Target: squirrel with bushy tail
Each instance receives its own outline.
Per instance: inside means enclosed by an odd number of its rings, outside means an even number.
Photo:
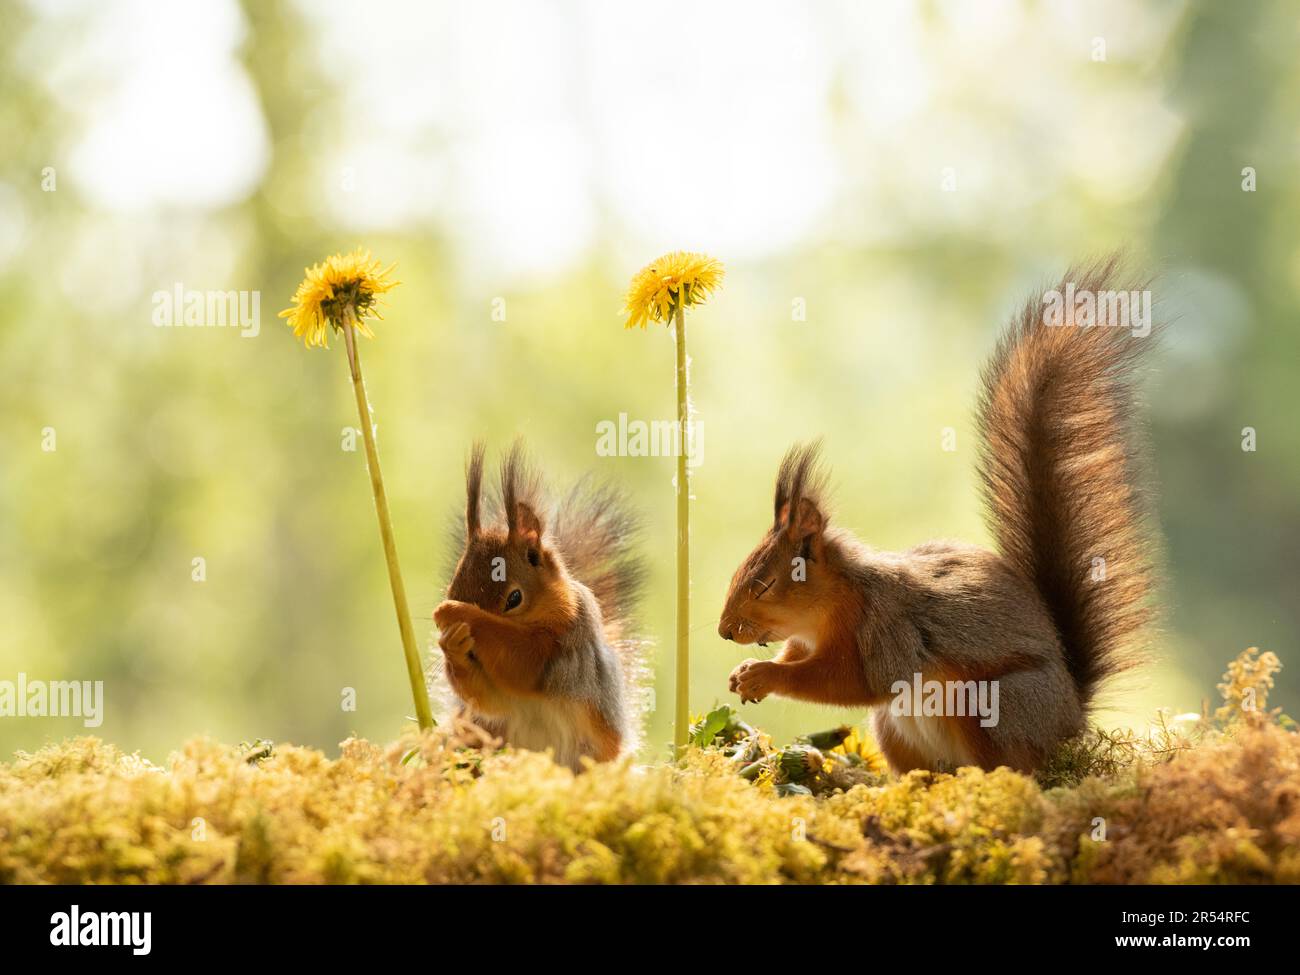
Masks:
[[[453,531],[458,558],[445,599],[433,613],[457,714],[507,744],[536,751],[550,750],[557,762],[579,771],[585,758],[601,763],[636,751],[645,701],[642,693],[647,677],[646,644],[634,636],[633,618],[645,571],[636,546],[640,522],[622,491],[584,477],[551,510],[545,502],[541,476],[517,441],[501,460],[499,490],[491,513],[482,504],[485,447],[475,443],[467,466],[465,521]]]
[[[977,422],[981,451],[977,469],[995,550],[951,541],[931,541],[899,553],[874,550],[828,519],[825,470],[816,444],[790,449],[779,468],[770,528],[735,573],[720,619],[720,636],[744,644],[786,641],[774,660],[745,660],[730,675],[730,689],[747,702],[773,695],[846,707],[871,706],[878,743],[893,771],[1007,766],[1026,772],[1040,767],[1062,741],[1081,732],[1103,682],[1139,661],[1153,615],[1155,534],[1150,521],[1134,387],[1151,342],[1144,331],[1108,321],[1050,323],[1038,295],[1012,321],[983,372]],[[1070,272],[1052,296],[1073,285],[1073,294],[1097,296],[1097,310],[1119,307],[1114,297],[1147,294],[1141,285],[1126,279],[1119,260],[1110,258]],[[934,713],[918,713],[903,696],[918,683],[956,689]],[[971,712],[972,691],[993,686],[998,691],[996,720]]]

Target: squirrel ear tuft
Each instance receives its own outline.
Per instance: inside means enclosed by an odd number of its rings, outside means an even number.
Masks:
[[[779,531],[783,530],[787,527],[789,522],[790,506],[788,499],[777,497],[776,508],[774,520],[774,530]]]
[[[466,488],[467,492],[466,513],[466,538],[470,538],[480,533],[480,501],[484,462],[485,446],[482,441],[476,441],[472,447],[466,470]]]
[[[520,514],[525,508],[532,513],[539,526],[537,534],[540,538],[540,521],[535,514],[541,506],[542,492],[539,474],[530,462],[524,449],[522,439],[516,439],[503,458],[500,475],[501,480],[500,491],[501,504],[509,536],[517,536],[520,532]]]
[[[543,523],[538,513],[530,504],[521,501],[516,503],[515,517],[512,521],[511,533],[529,545],[539,546],[544,530]]]
[[[797,520],[800,515],[803,501],[809,500],[820,517],[820,509],[826,490],[827,475],[820,458],[821,440],[816,440],[806,444],[797,444],[790,448],[783,459],[777,477],[774,505],[774,529],[778,531],[790,527],[791,512]]]

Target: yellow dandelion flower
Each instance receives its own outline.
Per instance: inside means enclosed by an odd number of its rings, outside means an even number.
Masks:
[[[687,364],[685,307],[704,303],[721,284],[724,274],[723,264],[710,256],[693,252],[675,251],[664,255],[644,268],[633,277],[625,298],[626,328],[645,327],[649,321],[675,324],[677,423],[682,445],[694,443],[689,406],[689,378]],[[680,755],[687,743],[688,729],[690,607],[689,510],[690,506],[688,448],[678,452],[675,485],[677,501],[677,621],[674,732],[675,753]]]
[[[374,434],[375,418],[368,401],[354,331],[373,338],[365,320],[380,317],[374,308],[380,296],[393,289],[399,283],[388,278],[394,266],[384,267],[368,252],[359,248],[348,254],[337,254],[306,270],[290,308],[280,312],[306,347],[327,347],[330,328],[342,331],[365,451],[366,460],[404,655],[419,726],[424,731],[434,726],[398,559],[392,524]]]
[[[374,335],[366,324],[366,318],[382,319],[374,308],[379,297],[400,283],[387,278],[395,265],[385,268],[367,251],[358,249],[348,254],[337,254],[305,270],[305,277],[298,287],[291,307],[280,312],[279,317],[286,318],[296,337],[302,339],[306,347],[320,346],[328,348],[329,328],[341,328],[347,308],[351,308],[356,331],[372,339]]]
[[[855,726],[842,743],[829,751],[828,755],[833,756],[839,754],[857,756],[868,769],[877,774],[883,774],[888,768],[887,762],[871,736]]]
[[[627,328],[639,326],[644,328],[649,321],[666,323],[671,320],[679,304],[683,307],[704,303],[713,291],[719,287],[725,274],[721,261],[700,253],[676,251],[664,255],[637,273],[632,280],[625,298],[625,310],[628,314]]]

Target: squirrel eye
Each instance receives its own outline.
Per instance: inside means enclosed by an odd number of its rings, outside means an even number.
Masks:
[[[540,561],[540,557],[539,553],[536,549],[530,548],[527,552],[527,558],[530,564],[535,567],[539,565]]]
[[[518,589],[514,589],[508,596],[505,607],[507,612],[518,607],[522,602],[522,592]]]

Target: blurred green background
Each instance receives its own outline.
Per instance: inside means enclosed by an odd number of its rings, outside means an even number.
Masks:
[[[727,699],[725,677],[746,652],[717,638],[714,624],[732,570],[767,526],[774,467],[790,441],[822,434],[836,475],[836,519],[879,547],[900,548],[940,535],[987,541],[974,492],[971,412],[979,368],[1004,320],[1029,291],[1079,257],[1124,246],[1159,273],[1153,294],[1174,324],[1147,389],[1169,572],[1161,660],[1116,694],[1102,721],[1144,724],[1158,706],[1197,711],[1230,658],[1249,644],[1277,651],[1285,665],[1274,702],[1300,711],[1296,636],[1300,535],[1296,296],[1300,283],[1297,20],[1292,2],[781,4],[12,3],[0,4],[0,362],[0,678],[105,680],[104,738],[157,759],[196,732],[234,741],[261,736],[333,749],[349,733],[391,739],[411,708],[362,455],[342,449],[344,428],[357,425],[342,349],[304,351],[278,319],[307,263],[361,244],[397,266],[401,281],[363,355],[417,634],[432,649],[430,614],[445,583],[447,518],[461,502],[463,456],[475,436],[499,449],[521,432],[559,487],[590,468],[626,483],[645,512],[651,576],[644,631],[656,643],[658,700],[643,756],[661,756],[670,737],[673,627],[672,460],[596,456],[597,422],[673,416],[670,332],[624,332],[619,307],[629,275],[666,249],[705,250],[727,262],[726,288],[689,320],[694,400],[704,432],[703,462],[695,471],[692,708]],[[152,295],[185,288],[260,292],[260,330],[154,327]],[[781,737],[860,716],[772,699],[744,713]],[[78,719],[0,718],[0,754],[83,731]],[[941,450],[942,428],[957,430],[958,450]],[[341,710],[343,688],[356,688],[357,711]],[[1257,429],[1258,450],[1240,449],[1246,426]],[[192,559],[206,560],[206,581],[192,581]]]

